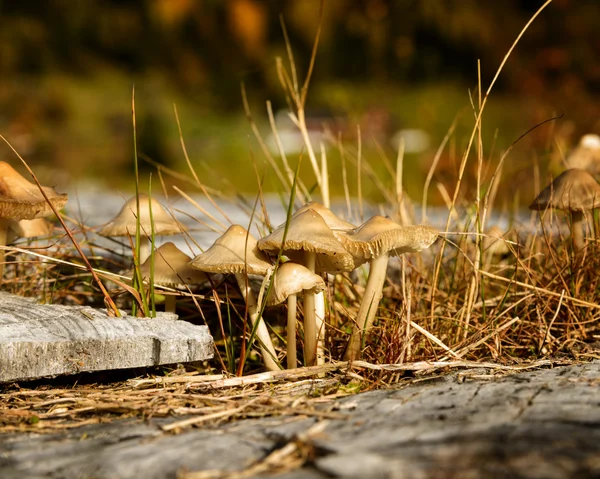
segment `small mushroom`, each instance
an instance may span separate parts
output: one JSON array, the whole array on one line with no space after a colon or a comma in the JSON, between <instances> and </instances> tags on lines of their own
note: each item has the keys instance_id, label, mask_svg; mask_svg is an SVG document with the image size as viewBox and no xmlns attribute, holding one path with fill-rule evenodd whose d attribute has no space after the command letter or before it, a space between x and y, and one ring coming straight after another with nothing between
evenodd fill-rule
<instances>
[{"instance_id":1,"label":"small mushroom","mask_svg":"<svg viewBox=\"0 0 600 479\"><path fill-rule=\"evenodd\" d=\"M584 213L600 207L600 186L591 174L581 169L569 169L560 174L537 196L529 208L533 210L544 210L548 208L560 209L571 215L571 230L574 247L577 251L585 247L583 228L585 219Z\"/></svg>"},{"instance_id":2,"label":"small mushroom","mask_svg":"<svg viewBox=\"0 0 600 479\"><path fill-rule=\"evenodd\" d=\"M11 223L8 233L7 242L10 245L16 238L32 238L51 235L53 230L53 225L43 218L37 218L32 220L21 220L17 222Z\"/></svg>"},{"instance_id":3,"label":"small mushroom","mask_svg":"<svg viewBox=\"0 0 600 479\"><path fill-rule=\"evenodd\" d=\"M325 290L325 282L320 276L312 272L303 266L292 262L288 262L280 265L274 276L270 293L267 299L267 306L279 304L287 300L288 311L287 312L287 369L293 369L297 367L296 343L297 299L297 295L305 291L319 292Z\"/></svg>"},{"instance_id":4,"label":"small mushroom","mask_svg":"<svg viewBox=\"0 0 600 479\"><path fill-rule=\"evenodd\" d=\"M260 317L257 302L247 282L247 275L251 274L264 275L271 272L273 268L266 255L257 249L257 241L244 227L232 224L222 236L218 238L212 246L203 253L197 256L190 262L190 266L201 271L215 273L232 273L235 277L241 292L247 304L251 322L256 329L256 335L259 340L261 350L266 367L270 370L279 370L280 368L276 360L277 355L264 320Z\"/></svg>"},{"instance_id":5,"label":"small mushroom","mask_svg":"<svg viewBox=\"0 0 600 479\"><path fill-rule=\"evenodd\" d=\"M572 169L574 168L583 169L595 176L600 175L600 136L596 134L587 134L582 136L578 144L567 157L566 162L567 168Z\"/></svg>"},{"instance_id":6,"label":"small mushroom","mask_svg":"<svg viewBox=\"0 0 600 479\"><path fill-rule=\"evenodd\" d=\"M269 235L259 240L258 248L271 254L277 254L280 250L292 261L303 265L313 272L337 272L350 271L355 268L352 257L337 239L322 217L314 209L308 209L293 216L290 220L284 243L285 222ZM309 291L304 295L305 361L307 366L314 365L317 360L321 362L322 353L317 355L317 345L322 341L323 333L324 299L321 294L318 304L315 300L315 293Z\"/></svg>"},{"instance_id":7,"label":"small mushroom","mask_svg":"<svg viewBox=\"0 0 600 479\"><path fill-rule=\"evenodd\" d=\"M341 240L347 250L359 260L370 261L370 269L366 287L346 353L346 359L351 360L355 359L359 356L362 337L372 326L381 296L386 275L388 259L390 254L398 255L411 252L418 252L430 246L438 237L438 231L428 226L420 225L402 226L382 216L374 216L352 232L347 234Z\"/></svg>"},{"instance_id":8,"label":"small mushroom","mask_svg":"<svg viewBox=\"0 0 600 479\"><path fill-rule=\"evenodd\" d=\"M144 194L139 194L140 216L140 255L139 262L143 262L148 258L150 251L151 224L150 205L152 210L152 217L154 225L154 233L159 236L174 235L186 231L186 227L172 218L162 206L159 201ZM109 237L115 237L122 236L126 237L131 236L135 238L136 232L136 197L134 196L127 201L118 214L98 231L98 234Z\"/></svg>"},{"instance_id":9,"label":"small mushroom","mask_svg":"<svg viewBox=\"0 0 600 479\"><path fill-rule=\"evenodd\" d=\"M510 250L505 239L506 233L498 226L494 224L487 232L482 242L483 249L489 256L503 256L509 254Z\"/></svg>"},{"instance_id":10,"label":"small mushroom","mask_svg":"<svg viewBox=\"0 0 600 479\"><path fill-rule=\"evenodd\" d=\"M180 250L171 242L167 242L155 250L154 259L154 268L153 275L155 284L177 288L178 287L206 282L208 278L206 274L188 265L192 258ZM149 256L144 263L140 264L140 271L143 279L149 281L151 277L151 262L152 256ZM175 313L176 309L176 296L168 293L165 297L165 311Z\"/></svg>"},{"instance_id":11,"label":"small mushroom","mask_svg":"<svg viewBox=\"0 0 600 479\"><path fill-rule=\"evenodd\" d=\"M294 214L294 216L298 215L309 209L316 211L321 216L332 231L336 232L341 231L345 232L356 228L356 226L339 218L327 207L315 201L311 201L299 208Z\"/></svg>"},{"instance_id":12,"label":"small mushroom","mask_svg":"<svg viewBox=\"0 0 600 479\"><path fill-rule=\"evenodd\" d=\"M12 166L5 162L0 162L0 246L6 246L10 227L20 220L30 220L44 217L53 214L53 209L44 197L37 185L30 182L17 172ZM51 187L41 187L51 204L58 210L64 207L68 199L67 194L59 194ZM0 253L0 278L2 277L4 266L5 251L3 249Z\"/></svg>"}]
</instances>

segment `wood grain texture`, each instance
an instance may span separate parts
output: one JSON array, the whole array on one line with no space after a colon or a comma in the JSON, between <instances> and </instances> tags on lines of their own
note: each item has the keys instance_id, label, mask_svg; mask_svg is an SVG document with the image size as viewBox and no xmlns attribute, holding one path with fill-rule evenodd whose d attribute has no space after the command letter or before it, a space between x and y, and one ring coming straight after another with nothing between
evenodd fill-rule
<instances>
[{"instance_id":1,"label":"wood grain texture","mask_svg":"<svg viewBox=\"0 0 600 479\"><path fill-rule=\"evenodd\" d=\"M379 390L346 397L325 407L346 418L328 418L323 431L302 445L307 460L300 469L248 475L243 477L276 477L280 479L359 478L418 479L499 477L504 478L591 478L600 476L600 411L598 395L600 380L600 362L499 376L488 370L480 369L428 379L394 389ZM275 451L285 448L321 420L296 415L234 421L226 424L209 424L177 434L163 432L160 426L181 418L143 421L124 420L82 427L54 434L0 434L0 476L4 479L36 478L157 479L185 477L182 471L214 471L205 477L227 477L227 472L244 471L254 467Z\"/></svg>"},{"instance_id":2,"label":"wood grain texture","mask_svg":"<svg viewBox=\"0 0 600 479\"><path fill-rule=\"evenodd\" d=\"M104 310L82 307L37 304L32 300L0 292L0 382L82 372L152 366L210 359L213 355L213 342L206 326L199 326L177 320L177 315L160 313L157 318L137 318L130 316L116 318L107 316Z\"/></svg>"}]
</instances>

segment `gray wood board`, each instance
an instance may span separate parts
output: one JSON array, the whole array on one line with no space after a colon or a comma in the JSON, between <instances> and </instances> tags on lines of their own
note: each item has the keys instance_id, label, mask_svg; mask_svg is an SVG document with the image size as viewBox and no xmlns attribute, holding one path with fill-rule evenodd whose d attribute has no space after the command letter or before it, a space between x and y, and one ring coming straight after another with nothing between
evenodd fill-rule
<instances>
[{"instance_id":1,"label":"gray wood board","mask_svg":"<svg viewBox=\"0 0 600 479\"><path fill-rule=\"evenodd\" d=\"M178 320L175 314L159 313L156 318L109 317L105 311L84 307L38 304L32 300L0 292L0 382L82 372L141 367L205 360L214 357L213 341L206 326L200 326Z\"/></svg>"},{"instance_id":2,"label":"gray wood board","mask_svg":"<svg viewBox=\"0 0 600 479\"><path fill-rule=\"evenodd\" d=\"M485 370L467 371L394 389L373 391L343 398L337 402L337 413L346 415L346 419L328 419L324 431L312 438L310 459L301 469L262 476L286 479L341 477L346 478L471 478L490 477L523 478L586 478L600 476L600 413L598 389L600 382L600 361L586 364L493 377ZM178 472L185 470L241 471L282 447L315 424L318 418L276 417L235 421L222 425L187 430L177 435L163 433L159 426L174 420L124 421L83 427L51 435L9 434L0 436L0 475L3 479L30 478L160 479L177 477Z\"/></svg>"}]
</instances>

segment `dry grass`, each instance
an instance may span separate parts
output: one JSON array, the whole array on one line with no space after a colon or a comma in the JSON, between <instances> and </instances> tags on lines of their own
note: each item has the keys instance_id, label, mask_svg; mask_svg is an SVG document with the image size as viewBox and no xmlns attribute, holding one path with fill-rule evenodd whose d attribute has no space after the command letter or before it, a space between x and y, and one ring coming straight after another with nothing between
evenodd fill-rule
<instances>
[{"instance_id":1,"label":"dry grass","mask_svg":"<svg viewBox=\"0 0 600 479\"><path fill-rule=\"evenodd\" d=\"M465 377L475 374L489 379L525 370L558 365L558 362L544 360L515 366L511 366L485 362L453 361L422 362L402 364L372 364L364 361L342 362L293 370L261 373L241 377L201 374L176 370L166 376L137 378L116 382L83 384L72 383L58 387L40 382L34 387L5 386L0 395L0 433L19 432L54 433L62 430L119 419L135 418L140 419L181 417L178 421L163 422L161 427L164 432L176 433L193 426L215 426L234 419L279 416L314 417L321 419L343 419L348 416L339 408L338 399L361 390L386 387L402 387L457 371Z\"/></svg>"}]
</instances>

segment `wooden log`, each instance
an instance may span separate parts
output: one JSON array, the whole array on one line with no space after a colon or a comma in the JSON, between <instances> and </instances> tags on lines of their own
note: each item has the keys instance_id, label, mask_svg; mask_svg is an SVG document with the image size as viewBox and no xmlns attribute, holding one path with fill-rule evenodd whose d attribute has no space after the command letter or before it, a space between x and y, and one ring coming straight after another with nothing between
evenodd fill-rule
<instances>
[{"instance_id":1,"label":"wooden log","mask_svg":"<svg viewBox=\"0 0 600 479\"><path fill-rule=\"evenodd\" d=\"M200 326L178 320L175 314L161 313L155 318L136 318L128 315L118 318L106 316L105 311L86 307L36 304L33 300L0 292L0 382L28 379L87 371L94 371L140 367L205 360L213 357L213 341L206 326Z\"/></svg>"},{"instance_id":2,"label":"wooden log","mask_svg":"<svg viewBox=\"0 0 600 479\"><path fill-rule=\"evenodd\" d=\"M274 479L385 478L393 479L420 478L424 479L498 477L570 479L600 477L600 409L598 405L598 385L600 381L600 361L584 364L505 375L483 368L434 377L398 388L372 391L336 399L319 398L320 409L336 415L327 418L303 417L296 412L285 418L286 410L274 406L272 414L285 416L232 420L230 424L212 421L176 434L163 430L164 426L182 418L143 418L88 425L51 434L19 433L0 434L0 475L1 479L46 478L77 479L83 477L132 479L258 477ZM308 412L311 404L307 396L305 406ZM251 405L242 415L253 412ZM264 403L255 405L264 412ZM198 471L199 475L189 474L184 471ZM321 432L313 429L320 424Z\"/></svg>"}]
</instances>

